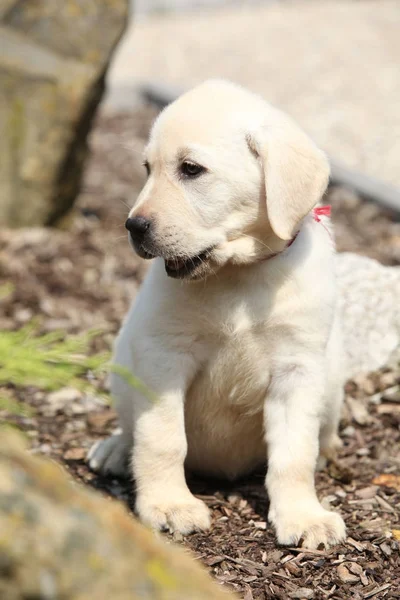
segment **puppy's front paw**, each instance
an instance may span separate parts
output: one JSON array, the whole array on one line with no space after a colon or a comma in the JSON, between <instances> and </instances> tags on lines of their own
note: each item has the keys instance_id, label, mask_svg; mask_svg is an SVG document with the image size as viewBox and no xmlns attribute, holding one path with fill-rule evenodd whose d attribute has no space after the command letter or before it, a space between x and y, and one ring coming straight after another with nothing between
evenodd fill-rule
<instances>
[{"instance_id":1,"label":"puppy's front paw","mask_svg":"<svg viewBox=\"0 0 400 600\"><path fill-rule=\"evenodd\" d=\"M179 532L185 535L194 531L205 530L209 528L211 523L209 509L202 501L197 499L188 492L186 493L178 492L174 495L169 492L168 497L164 494L139 494L136 503L136 510L142 522L154 529L159 530L168 530L171 532Z\"/></svg>"},{"instance_id":2,"label":"puppy's front paw","mask_svg":"<svg viewBox=\"0 0 400 600\"><path fill-rule=\"evenodd\" d=\"M275 526L278 542L283 545L297 545L302 538L303 540L302 546L311 549L317 549L321 544L328 548L337 544L344 540L346 535L346 530L344 522L339 514L325 510L319 504L311 506L309 509L295 510L285 512L270 510L269 519Z\"/></svg>"},{"instance_id":3,"label":"puppy's front paw","mask_svg":"<svg viewBox=\"0 0 400 600\"><path fill-rule=\"evenodd\" d=\"M129 459L130 447L121 434L117 434L95 443L90 449L86 459L90 469L103 475L108 476L127 477L129 473L128 465Z\"/></svg>"}]
</instances>

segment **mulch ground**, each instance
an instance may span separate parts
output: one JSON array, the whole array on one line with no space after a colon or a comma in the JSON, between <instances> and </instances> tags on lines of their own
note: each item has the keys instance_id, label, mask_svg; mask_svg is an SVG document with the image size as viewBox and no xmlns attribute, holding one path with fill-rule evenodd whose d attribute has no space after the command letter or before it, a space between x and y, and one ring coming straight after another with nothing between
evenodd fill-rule
<instances>
[{"instance_id":1,"label":"mulch ground","mask_svg":"<svg viewBox=\"0 0 400 600\"><path fill-rule=\"evenodd\" d=\"M346 521L349 537L345 543L328 551L278 547L267 521L268 501L263 485L264 472L233 484L189 477L191 489L212 509L213 525L209 532L183 537L176 535L166 537L188 548L223 586L235 590L244 600L259 599L400 599L400 370L399 366L360 377L347 384L341 431L344 446L336 462L316 476L318 494L324 505L340 511ZM123 225L130 204L137 194L144 180L141 155L149 125L155 114L154 109L142 107L133 114L99 118L91 139L92 151L82 191L74 212L59 230L30 229L0 232L0 284L12 283L14 289L0 299L0 328L16 329L38 316L42 332L59 329L75 333L99 326L104 331L96 341L97 349L109 348L122 319L144 276L147 267L129 250ZM84 396L76 390L66 389L49 395L37 388L23 388L10 384L6 389L20 402L32 406L33 413L23 418L0 410L0 419L18 424L31 439L33 451L48 456L62 463L75 478L133 506L134 493L129 482L101 478L88 471L83 458L93 442L116 428L115 413L101 398ZM400 264L400 226L390 214L342 189L330 190L328 200L332 202L338 249L366 254L390 265Z\"/></svg>"}]
</instances>

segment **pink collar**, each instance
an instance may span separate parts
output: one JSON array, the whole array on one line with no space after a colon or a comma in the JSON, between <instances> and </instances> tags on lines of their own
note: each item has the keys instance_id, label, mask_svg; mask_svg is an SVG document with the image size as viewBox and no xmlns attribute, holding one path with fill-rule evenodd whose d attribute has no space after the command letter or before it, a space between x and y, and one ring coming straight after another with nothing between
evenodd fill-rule
<instances>
[{"instance_id":1,"label":"pink collar","mask_svg":"<svg viewBox=\"0 0 400 600\"><path fill-rule=\"evenodd\" d=\"M320 207L314 208L312 212L313 218L319 224L321 221L320 217L322 216L331 217L331 205L325 205ZM297 237L299 232L297 232L291 241L289 241L284 250L275 253L266 257L261 260L267 260L275 257L288 248L293 244Z\"/></svg>"}]
</instances>

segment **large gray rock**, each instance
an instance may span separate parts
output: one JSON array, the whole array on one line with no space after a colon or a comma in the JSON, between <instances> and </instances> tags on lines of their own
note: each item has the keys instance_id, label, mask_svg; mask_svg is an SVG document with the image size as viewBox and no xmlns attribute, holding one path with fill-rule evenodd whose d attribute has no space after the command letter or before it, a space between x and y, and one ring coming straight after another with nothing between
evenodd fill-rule
<instances>
[{"instance_id":1,"label":"large gray rock","mask_svg":"<svg viewBox=\"0 0 400 600\"><path fill-rule=\"evenodd\" d=\"M23 447L18 435L2 429L0 431L0 599L5 600L88 600L137 600L234 600L235 596L226 593L210 579L200 566L183 551L165 544L132 518L118 502L108 500L69 481L62 469L49 461L32 457Z\"/></svg>"},{"instance_id":2,"label":"large gray rock","mask_svg":"<svg viewBox=\"0 0 400 600\"><path fill-rule=\"evenodd\" d=\"M86 138L97 106L103 94L105 73L114 48L124 30L128 14L128 0L50 0L2 0L0 10L0 223L12 226L49 224L69 210L76 196L87 151Z\"/></svg>"}]
</instances>

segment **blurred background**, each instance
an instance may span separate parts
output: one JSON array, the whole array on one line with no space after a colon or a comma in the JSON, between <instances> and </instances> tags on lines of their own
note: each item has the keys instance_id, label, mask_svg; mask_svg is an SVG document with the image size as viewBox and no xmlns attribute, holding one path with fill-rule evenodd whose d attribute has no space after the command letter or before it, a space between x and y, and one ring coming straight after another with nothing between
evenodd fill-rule
<instances>
[{"instance_id":1,"label":"blurred background","mask_svg":"<svg viewBox=\"0 0 400 600\"><path fill-rule=\"evenodd\" d=\"M400 257L397 216L399 209L400 99L400 6L397 0L136 0L72 1L10 0L1 2L0 127L4 132L0 139L0 212L2 253L0 275L4 285L12 284L13 291L5 295L0 320L4 328L16 328L40 314L45 330L77 331L105 324L114 333L141 279L145 265L128 251L123 224L129 209L145 179L141 156L150 125L162 105L185 89L209 77L224 77L245 85L292 115L329 155L335 167L331 190L338 248L372 255L386 264L398 264Z\"/></svg>"},{"instance_id":2,"label":"blurred background","mask_svg":"<svg viewBox=\"0 0 400 600\"><path fill-rule=\"evenodd\" d=\"M182 91L210 77L224 77L247 86L294 117L330 157L334 172L325 201L332 204L337 250L361 253L393 267L400 264L400 34L400 2L396 0L46 0L1 0L0 7L0 326L0 419L24 429L33 450L62 462L75 476L127 501L131 489L121 482L101 480L88 471L83 460L92 442L112 431L117 423L107 397L107 378L101 367L107 360L115 335L148 267L129 248L123 222L145 179L142 154L151 123L164 105ZM349 514L354 539L365 514L354 517L357 489L369 486L375 472L393 473L399 470L400 368L397 364L348 383L346 410L342 428L345 443L340 474L318 476L318 491ZM265 530L265 499L261 479L255 488L243 487L255 502L232 508L217 495L212 501L217 522L235 512L234 532L244 531L250 518L262 524L263 548L249 544L235 554L235 544L248 544L241 536L223 541L224 552L260 561L266 547L275 552L273 534ZM263 570L245 572L249 583L243 583L243 572L229 580L233 588L251 598L288 598L293 589L285 581L295 575L307 587L311 573L328 590L337 584L336 571L326 562L278 577L274 589L264 587ZM390 549L380 550L385 538L387 499L381 494L375 519L378 524L368 538L371 542L355 560L394 561ZM348 590L334 598L364 598L385 580L371 572L363 583L353 574L363 591L351 597ZM212 543L196 535L187 543L202 556L222 543L218 526ZM390 496L392 528L400 512L400 496ZM269 559L274 572L279 570L280 551ZM384 400L385 390L395 390L391 400ZM228 567L214 567L222 578ZM338 484L345 495L335 495Z\"/></svg>"}]
</instances>

